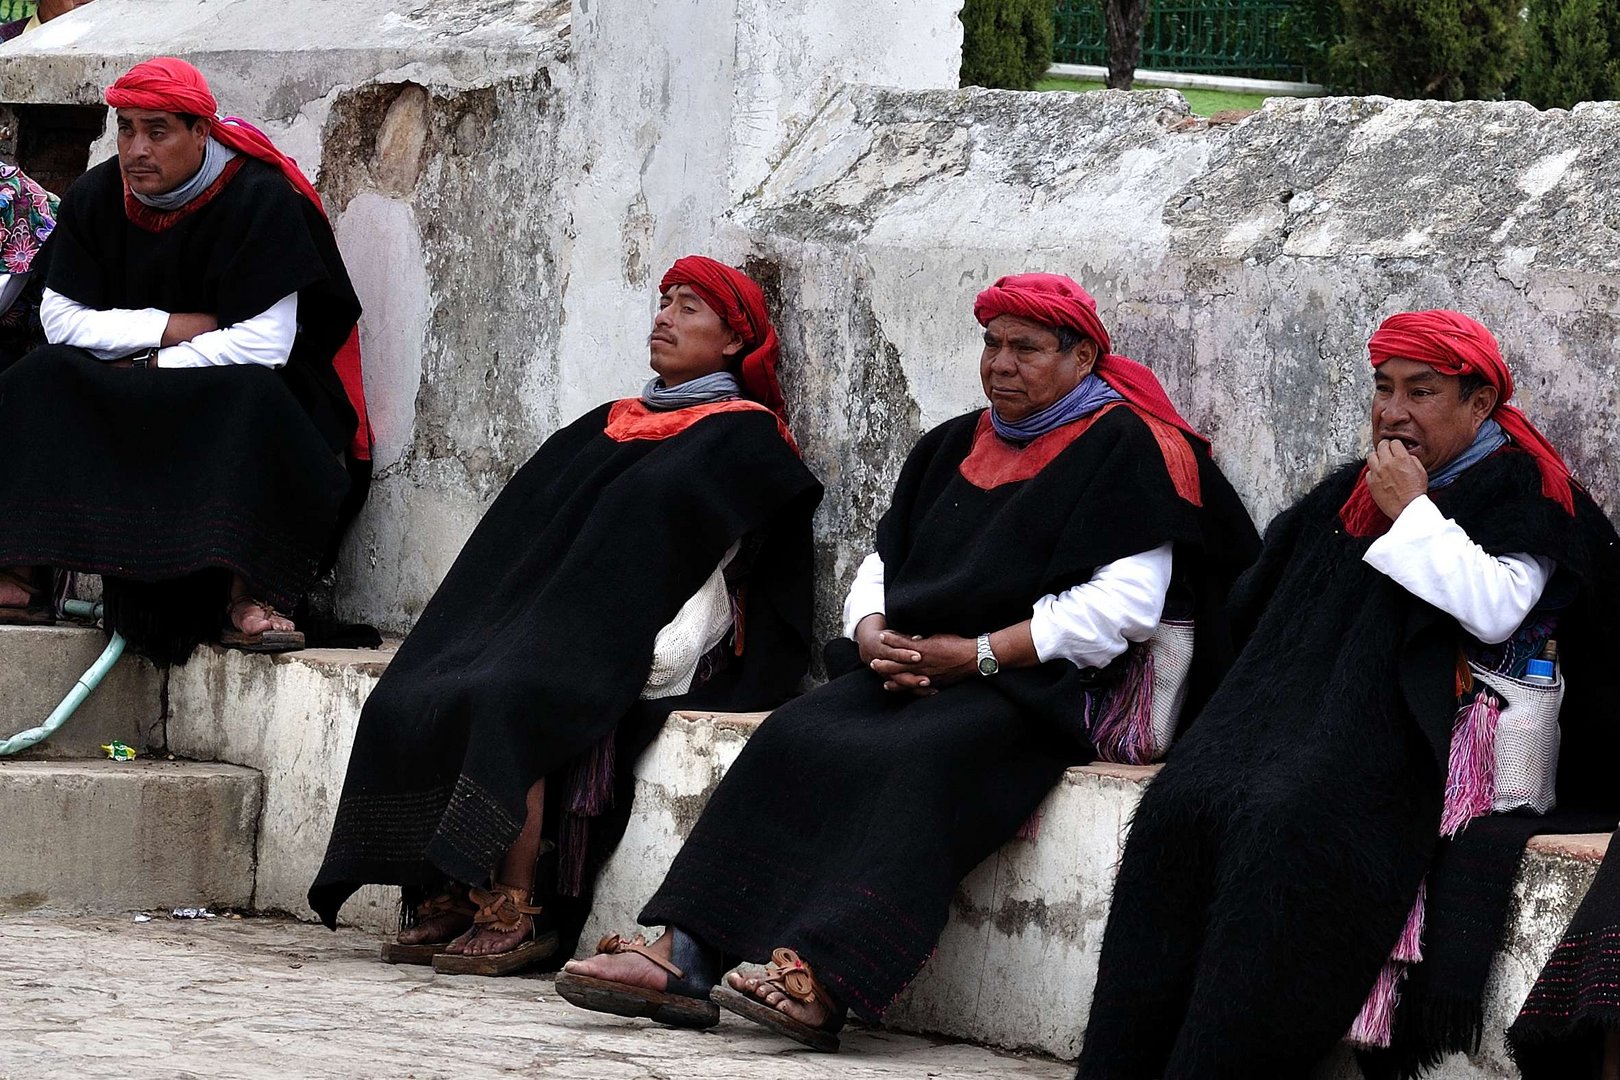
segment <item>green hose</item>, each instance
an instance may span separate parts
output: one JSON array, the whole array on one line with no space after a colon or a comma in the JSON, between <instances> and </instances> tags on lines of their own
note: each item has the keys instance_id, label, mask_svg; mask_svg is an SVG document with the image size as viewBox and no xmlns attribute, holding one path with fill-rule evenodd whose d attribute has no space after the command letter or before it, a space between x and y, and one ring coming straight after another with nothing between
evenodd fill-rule
<instances>
[{"instance_id":1,"label":"green hose","mask_svg":"<svg viewBox=\"0 0 1620 1080\"><path fill-rule=\"evenodd\" d=\"M0 757L12 755L38 744L58 730L99 685L124 652L126 643L122 635L114 632L103 652L41 725L24 731L0 741ZM101 605L84 601L68 600L63 607L66 612L77 617L100 619L102 612Z\"/></svg>"}]
</instances>

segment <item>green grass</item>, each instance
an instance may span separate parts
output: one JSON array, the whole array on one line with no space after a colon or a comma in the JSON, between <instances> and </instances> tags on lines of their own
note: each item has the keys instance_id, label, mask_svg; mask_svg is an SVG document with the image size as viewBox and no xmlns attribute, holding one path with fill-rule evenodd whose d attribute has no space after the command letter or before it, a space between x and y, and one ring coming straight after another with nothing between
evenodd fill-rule
<instances>
[{"instance_id":1,"label":"green grass","mask_svg":"<svg viewBox=\"0 0 1620 1080\"><path fill-rule=\"evenodd\" d=\"M1201 116L1208 116L1225 110L1238 109L1246 110L1259 108L1265 99L1264 95L1187 89L1181 91L1194 113ZM1104 89L1104 83L1061 78L1047 78L1036 83L1036 89L1041 91L1056 90L1087 92Z\"/></svg>"}]
</instances>

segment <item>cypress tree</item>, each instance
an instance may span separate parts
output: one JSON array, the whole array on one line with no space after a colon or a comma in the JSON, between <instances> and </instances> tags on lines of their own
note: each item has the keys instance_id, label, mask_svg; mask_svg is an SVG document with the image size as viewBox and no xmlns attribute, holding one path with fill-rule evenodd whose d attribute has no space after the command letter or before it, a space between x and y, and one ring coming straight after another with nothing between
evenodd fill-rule
<instances>
[{"instance_id":1,"label":"cypress tree","mask_svg":"<svg viewBox=\"0 0 1620 1080\"><path fill-rule=\"evenodd\" d=\"M960 84L997 88L1031 90L1051 65L1054 39L1053 0L965 0L960 16L964 29L963 61Z\"/></svg>"}]
</instances>

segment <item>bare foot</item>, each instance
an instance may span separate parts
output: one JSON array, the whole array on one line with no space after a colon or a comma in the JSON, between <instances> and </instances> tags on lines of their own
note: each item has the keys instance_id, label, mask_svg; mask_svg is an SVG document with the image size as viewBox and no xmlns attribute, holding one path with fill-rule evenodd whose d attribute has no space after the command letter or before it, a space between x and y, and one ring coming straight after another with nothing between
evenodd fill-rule
<instances>
[{"instance_id":1,"label":"bare foot","mask_svg":"<svg viewBox=\"0 0 1620 1080\"><path fill-rule=\"evenodd\" d=\"M31 601L28 592L20 586L4 578L0 578L0 607L19 608L27 607Z\"/></svg>"},{"instance_id":2,"label":"bare foot","mask_svg":"<svg viewBox=\"0 0 1620 1080\"><path fill-rule=\"evenodd\" d=\"M228 615L238 631L251 636L268 630L289 631L296 629L294 622L268 605L247 597L241 597L232 601L228 609Z\"/></svg>"},{"instance_id":3,"label":"bare foot","mask_svg":"<svg viewBox=\"0 0 1620 1080\"><path fill-rule=\"evenodd\" d=\"M478 956L496 955L512 951L528 940L533 931L533 922L530 916L521 915L515 929L509 932L496 927L476 927L454 952L459 955Z\"/></svg>"},{"instance_id":4,"label":"bare foot","mask_svg":"<svg viewBox=\"0 0 1620 1080\"><path fill-rule=\"evenodd\" d=\"M602 953L583 960L573 960L564 965L565 972L662 992L667 990L669 977L667 972L643 956L633 952ZM673 940L667 932L647 948L667 961L672 956Z\"/></svg>"},{"instance_id":5,"label":"bare foot","mask_svg":"<svg viewBox=\"0 0 1620 1080\"><path fill-rule=\"evenodd\" d=\"M726 975L727 984L735 990L754 996L788 1016L810 1027L819 1029L827 1026L835 1016L835 1008L823 993L818 993L814 1002L803 1003L791 997L766 981L763 971L757 969L749 972L734 971Z\"/></svg>"},{"instance_id":6,"label":"bare foot","mask_svg":"<svg viewBox=\"0 0 1620 1080\"><path fill-rule=\"evenodd\" d=\"M400 931L396 940L402 945L436 944L453 940L467 930L471 923L471 916L464 913L449 912L421 919L415 926Z\"/></svg>"}]
</instances>

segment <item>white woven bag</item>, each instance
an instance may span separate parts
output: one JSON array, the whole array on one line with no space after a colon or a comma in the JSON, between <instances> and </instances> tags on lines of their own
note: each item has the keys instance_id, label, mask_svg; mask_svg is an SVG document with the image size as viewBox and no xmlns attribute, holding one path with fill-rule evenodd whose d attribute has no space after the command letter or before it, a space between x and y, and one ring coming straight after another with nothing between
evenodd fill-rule
<instances>
[{"instance_id":1,"label":"white woven bag","mask_svg":"<svg viewBox=\"0 0 1620 1080\"><path fill-rule=\"evenodd\" d=\"M654 700L688 692L702 657L724 640L732 625L733 615L724 572L740 546L734 544L721 563L698 590L682 607L673 621L661 629L655 639L653 660L647 681L640 695L641 700Z\"/></svg>"},{"instance_id":2,"label":"white woven bag","mask_svg":"<svg viewBox=\"0 0 1620 1080\"><path fill-rule=\"evenodd\" d=\"M1195 627L1191 620L1163 620L1147 644L1153 660L1151 723L1155 750L1154 760L1160 760L1166 755L1173 740L1186 699L1188 679L1194 651Z\"/></svg>"},{"instance_id":3,"label":"white woven bag","mask_svg":"<svg viewBox=\"0 0 1620 1080\"><path fill-rule=\"evenodd\" d=\"M1484 670L1470 662L1473 678L1488 687L1501 702L1495 734L1495 784L1492 811L1499 812L1526 809L1545 815L1554 805L1561 733L1558 718L1565 691L1564 677L1560 670L1553 685L1531 683L1503 674Z\"/></svg>"}]
</instances>

